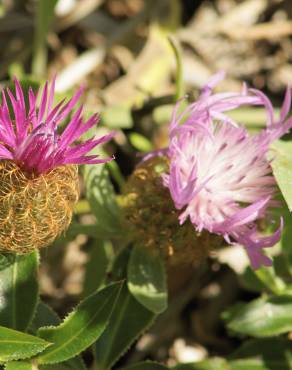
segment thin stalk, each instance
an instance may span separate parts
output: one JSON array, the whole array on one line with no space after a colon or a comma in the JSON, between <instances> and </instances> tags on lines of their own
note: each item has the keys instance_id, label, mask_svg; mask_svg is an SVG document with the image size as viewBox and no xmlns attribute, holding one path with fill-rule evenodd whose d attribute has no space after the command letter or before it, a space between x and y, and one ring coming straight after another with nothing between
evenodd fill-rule
<instances>
[{"instance_id":1,"label":"thin stalk","mask_svg":"<svg viewBox=\"0 0 292 370\"><path fill-rule=\"evenodd\" d=\"M183 97L185 94L185 90L183 78L183 67L181 55L181 50L180 46L178 42L174 37L170 36L169 35L168 40L172 49L173 50L176 62L176 93L174 99L175 102L179 99Z\"/></svg>"},{"instance_id":2,"label":"thin stalk","mask_svg":"<svg viewBox=\"0 0 292 370\"><path fill-rule=\"evenodd\" d=\"M57 0L40 0L36 2L35 28L34 31L33 54L32 65L32 71L35 76L40 77L44 77L46 71L47 65L48 52L47 47L47 35L49 30L49 26L53 16L54 12L54 8L56 4Z\"/></svg>"}]
</instances>

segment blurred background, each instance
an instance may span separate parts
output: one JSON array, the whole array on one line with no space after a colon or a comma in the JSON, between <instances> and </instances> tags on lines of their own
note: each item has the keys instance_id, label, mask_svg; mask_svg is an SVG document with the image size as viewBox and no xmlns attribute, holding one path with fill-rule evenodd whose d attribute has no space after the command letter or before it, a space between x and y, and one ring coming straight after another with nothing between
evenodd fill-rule
<instances>
[{"instance_id":1,"label":"blurred background","mask_svg":"<svg viewBox=\"0 0 292 370\"><path fill-rule=\"evenodd\" d=\"M116 138L119 153L118 160L127 157L127 163L122 163L123 171L130 173L133 164L128 154L136 149L144 151L151 149L154 137L154 145L161 146L163 139L162 125L169 118L169 109L166 105L173 102L176 85L176 63L174 51L168 39L169 35L181 51L181 82L191 97L195 97L198 90L213 72L224 69L227 73L227 79L220 85L220 89L238 90L243 80L267 93L274 103L279 105L285 85L292 83L292 67L290 63L292 56L292 6L290 0L146 0L46 0L42 1L2 0L0 7L0 79L5 80L14 75L31 80L40 80L57 76L57 93L69 95L75 87L83 84L86 89L85 104L88 112L101 111L102 124L108 128L125 129ZM264 119L260 112L252 117L247 112L243 117L245 123L262 124ZM161 132L161 137L157 137L156 130Z\"/></svg>"},{"instance_id":2,"label":"blurred background","mask_svg":"<svg viewBox=\"0 0 292 370\"><path fill-rule=\"evenodd\" d=\"M85 93L83 100L87 113L100 112L101 118L100 131L116 130L116 136L106 151L116 156L116 164L111 164L110 175L114 188L118 192L138 161L137 154L163 147L167 142L167 125L177 92L188 93L191 100L196 97L200 88L212 74L223 69L228 77L218 88L222 90L239 90L243 81L264 91L276 106L280 105L286 85L292 83L292 0L50 0L0 0L0 79L3 87L14 75L24 84L35 86L57 75L56 91L59 97L70 96L77 86L84 85ZM251 271L246 272L247 261L241 249L229 248L227 253L223 250L212 259L200 279L191 271L181 282L182 289L177 294L174 305L156 324L150 332L141 338L127 355L120 360L120 364L151 358L172 366L179 362L199 361L210 355L226 356L239 345L239 340L228 337L221 320L221 312L238 300L248 301L258 296L263 287L256 284ZM104 258L105 269L109 269L112 253L111 245L106 247L107 254L102 255L95 247L100 241L89 233L82 233L74 224L65 237L43 252L40 279L43 298L62 316L86 293L92 292L92 279L99 279L94 263L95 259ZM235 113L238 120L254 131L265 125L265 115L261 109L251 111L245 110ZM79 225L92 225L95 221L83 197L76 208L75 220ZM243 283L243 270L246 275Z\"/></svg>"}]
</instances>

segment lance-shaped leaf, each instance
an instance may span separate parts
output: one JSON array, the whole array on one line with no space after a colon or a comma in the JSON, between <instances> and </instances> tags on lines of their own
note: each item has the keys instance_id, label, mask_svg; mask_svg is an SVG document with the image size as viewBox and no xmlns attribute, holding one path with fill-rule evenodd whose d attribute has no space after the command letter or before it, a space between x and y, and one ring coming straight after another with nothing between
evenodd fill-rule
<instances>
[{"instance_id":1,"label":"lance-shaped leaf","mask_svg":"<svg viewBox=\"0 0 292 370\"><path fill-rule=\"evenodd\" d=\"M90 204L91 210L96 217L98 226L103 230L109 233L117 231L120 231L120 211L116 201L115 193L112 185L106 165L85 165L83 174L86 188L86 196Z\"/></svg>"},{"instance_id":2,"label":"lance-shaped leaf","mask_svg":"<svg viewBox=\"0 0 292 370\"><path fill-rule=\"evenodd\" d=\"M157 314L163 312L167 307L167 292L166 275L164 265L164 263L158 255L157 256L150 252L145 248L136 245L132 250L128 267L128 286L130 291L137 300L144 306L151 311Z\"/></svg>"},{"instance_id":3,"label":"lance-shaped leaf","mask_svg":"<svg viewBox=\"0 0 292 370\"><path fill-rule=\"evenodd\" d=\"M120 292L121 283L115 283L93 294L80 303L76 308L59 326L55 327L40 328L37 334L42 338L54 344L38 357L38 363L43 364L47 364L58 363L74 357L91 345L102 333L105 329L107 325L116 301Z\"/></svg>"},{"instance_id":4,"label":"lance-shaped leaf","mask_svg":"<svg viewBox=\"0 0 292 370\"><path fill-rule=\"evenodd\" d=\"M40 300L37 306L35 314L29 329L33 334L37 333L37 331L40 327L47 326L54 326L59 325L61 321L59 317L55 311L49 306Z\"/></svg>"},{"instance_id":5,"label":"lance-shaped leaf","mask_svg":"<svg viewBox=\"0 0 292 370\"><path fill-rule=\"evenodd\" d=\"M247 304L239 304L233 307L224 313L224 318L227 322L227 326L231 331L242 334L258 337L266 337L281 334L292 330L292 296L276 296L269 298L261 298L253 301Z\"/></svg>"},{"instance_id":6,"label":"lance-shaped leaf","mask_svg":"<svg viewBox=\"0 0 292 370\"><path fill-rule=\"evenodd\" d=\"M38 282L37 278L38 260L38 256L36 252L26 255L7 254L2 256L2 262L0 266L0 325L22 331L25 331L30 323L34 314L38 298Z\"/></svg>"},{"instance_id":7,"label":"lance-shaped leaf","mask_svg":"<svg viewBox=\"0 0 292 370\"><path fill-rule=\"evenodd\" d=\"M155 314L148 310L138 302L133 297L129 292L126 284L122 289L121 293L118 299L109 324L105 331L97 341L95 347L96 360L97 364L97 368L108 369L118 360L121 355L123 355L137 337L149 327L155 318Z\"/></svg>"},{"instance_id":8,"label":"lance-shaped leaf","mask_svg":"<svg viewBox=\"0 0 292 370\"><path fill-rule=\"evenodd\" d=\"M46 304L40 301L37 307L35 316L30 326L30 330L35 334L39 328L43 326L55 326L61 323L61 321L57 314L53 310L53 309ZM50 370L64 370L62 369L69 370L87 370L80 355L76 357L71 359L61 364L48 365L48 369L43 365L41 369L48 370L50 366Z\"/></svg>"},{"instance_id":9,"label":"lance-shaped leaf","mask_svg":"<svg viewBox=\"0 0 292 370\"><path fill-rule=\"evenodd\" d=\"M29 358L44 350L44 349L50 345L50 343L40 338L7 328L3 327L0 327L0 361L5 362L9 361Z\"/></svg>"}]
</instances>

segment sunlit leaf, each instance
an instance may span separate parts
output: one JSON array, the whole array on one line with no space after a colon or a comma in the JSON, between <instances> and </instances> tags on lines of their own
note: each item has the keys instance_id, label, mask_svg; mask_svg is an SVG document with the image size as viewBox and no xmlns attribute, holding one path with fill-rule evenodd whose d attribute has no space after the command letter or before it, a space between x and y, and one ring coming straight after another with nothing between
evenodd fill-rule
<instances>
[{"instance_id":1,"label":"sunlit leaf","mask_svg":"<svg viewBox=\"0 0 292 370\"><path fill-rule=\"evenodd\" d=\"M129 139L134 148L141 152L148 152L152 150L153 150L153 146L149 140L144 136L136 132L133 132L129 134Z\"/></svg>"},{"instance_id":2,"label":"sunlit leaf","mask_svg":"<svg viewBox=\"0 0 292 370\"><path fill-rule=\"evenodd\" d=\"M230 309L225 312L224 317L226 321L228 329L236 333L248 335L256 337L266 337L281 334L292 330L292 296L275 296L277 297L265 298L260 298L247 304L239 304Z\"/></svg>"},{"instance_id":3,"label":"sunlit leaf","mask_svg":"<svg viewBox=\"0 0 292 370\"><path fill-rule=\"evenodd\" d=\"M44 350L44 349L50 345L50 343L40 338L30 335L14 330L3 327L0 327L0 361L4 362L9 361L29 358Z\"/></svg>"},{"instance_id":4,"label":"sunlit leaf","mask_svg":"<svg viewBox=\"0 0 292 370\"><path fill-rule=\"evenodd\" d=\"M61 323L61 321L57 314L53 310L53 309L46 304L40 301L37 307L36 313L32 322L30 326L30 330L35 334L39 328L45 326L55 326ZM53 364L55 365L50 365L50 369L57 370L86 370L85 366L81 357L82 356L77 356L59 365ZM49 370L46 366L42 366L42 369Z\"/></svg>"},{"instance_id":5,"label":"sunlit leaf","mask_svg":"<svg viewBox=\"0 0 292 370\"><path fill-rule=\"evenodd\" d=\"M102 333L105 329L107 325L120 291L121 283L115 283L93 294L80 303L76 308L59 326L53 327L46 327L38 329L38 333L40 337L54 344L38 357L39 364L47 364L58 363L74 357L92 344Z\"/></svg>"},{"instance_id":6,"label":"sunlit leaf","mask_svg":"<svg viewBox=\"0 0 292 370\"><path fill-rule=\"evenodd\" d=\"M5 366L5 370L34 370L34 366L33 365L30 361L14 361L7 363Z\"/></svg>"},{"instance_id":7,"label":"sunlit leaf","mask_svg":"<svg viewBox=\"0 0 292 370\"><path fill-rule=\"evenodd\" d=\"M133 295L141 304L154 313L162 313L167 307L167 294L166 277L164 263L159 256L157 256L149 252L146 248L140 247L134 247L132 251L128 267L128 286L130 291Z\"/></svg>"},{"instance_id":8,"label":"sunlit leaf","mask_svg":"<svg viewBox=\"0 0 292 370\"><path fill-rule=\"evenodd\" d=\"M99 166L93 165L86 165L84 168L84 178L86 189L86 196L90 204L91 209L97 220L97 225L103 230L107 232L117 232L120 230L119 219L120 221L119 209L116 200L114 190L109 178L109 174L106 166L100 165Z\"/></svg>"}]
</instances>

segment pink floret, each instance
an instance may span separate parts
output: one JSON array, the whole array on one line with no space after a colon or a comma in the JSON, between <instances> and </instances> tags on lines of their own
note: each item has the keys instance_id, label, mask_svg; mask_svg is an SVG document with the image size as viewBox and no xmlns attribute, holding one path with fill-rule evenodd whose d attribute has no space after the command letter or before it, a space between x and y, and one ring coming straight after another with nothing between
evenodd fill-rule
<instances>
[{"instance_id":1,"label":"pink floret","mask_svg":"<svg viewBox=\"0 0 292 370\"><path fill-rule=\"evenodd\" d=\"M54 79L50 87L47 82L43 89L35 94L30 87L28 94L28 109L26 108L23 90L18 80L15 78L15 97L9 88L2 92L2 103L0 107L0 160L6 159L15 161L24 169L38 174L45 173L53 169L58 166L69 164L95 164L107 162L113 158L99 159L97 155L86 155L96 146L106 142L113 137L113 132L98 139L92 138L82 143L73 145L73 143L92 127L98 123L99 119L98 115L94 114L85 123L82 115L83 107L81 106L73 113L71 119L62 133L58 134L58 127L69 115L77 105L83 90L81 87L72 98L68 102L62 101L54 106L54 92L55 82ZM13 113L11 114L9 110L8 98L9 98ZM38 95L40 95L40 103L38 104Z\"/></svg>"},{"instance_id":2,"label":"pink floret","mask_svg":"<svg viewBox=\"0 0 292 370\"><path fill-rule=\"evenodd\" d=\"M275 120L272 105L268 98L260 91L253 89L249 89L244 85L241 93L223 93L213 94L212 89L225 75L221 72L211 78L203 89L199 99L187 107L182 113L178 114L180 102L175 107L170 125L170 143L166 152L170 162L170 172L163 176L164 185L168 187L176 208L183 210L178 220L182 224L189 218L197 231L207 230L212 233L220 234L231 244L235 242L242 244L245 248L249 256L253 269L259 268L261 265L270 266L272 262L268 257L263 254L263 249L274 245L281 239L282 221L278 230L271 236L259 236L256 221L265 218L269 209L275 205L276 184L267 155L271 143L289 131L292 126L292 118L286 119L290 108L291 100L291 91L287 89L279 120ZM267 127L257 135L250 135L245 128L240 126L224 113L244 105L263 106L267 111Z\"/></svg>"}]
</instances>

